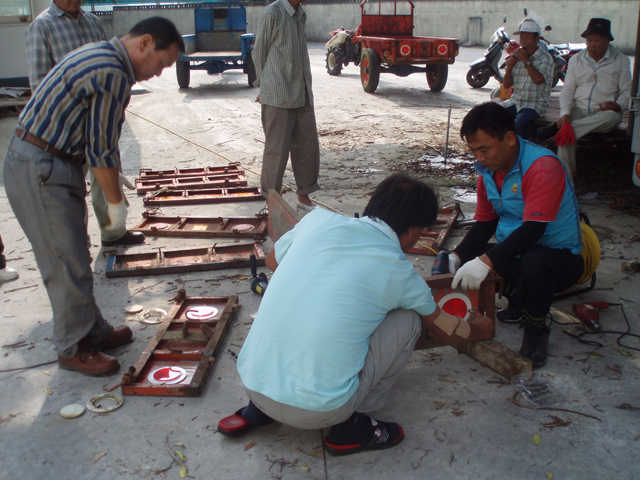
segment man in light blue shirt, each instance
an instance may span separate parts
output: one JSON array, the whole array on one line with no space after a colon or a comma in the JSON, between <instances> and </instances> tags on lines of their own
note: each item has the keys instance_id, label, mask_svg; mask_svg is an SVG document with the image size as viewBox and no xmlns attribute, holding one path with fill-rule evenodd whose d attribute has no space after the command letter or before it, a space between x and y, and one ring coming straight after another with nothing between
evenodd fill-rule
<instances>
[{"instance_id":1,"label":"man in light blue shirt","mask_svg":"<svg viewBox=\"0 0 640 480\"><path fill-rule=\"evenodd\" d=\"M331 454L342 455L364 450L389 448L398 444L404 437L402 428L395 423L377 421L365 414L382 407L394 382L408 363L423 325L435 337L454 343L477 338L492 326L466 323L439 310L426 283L403 254L414 246L424 228L434 224L437 214L437 198L427 185L406 175L396 174L383 181L376 189L361 219L346 217L319 209L308 214L296 227L281 238L267 257L267 266L275 272L238 359L238 371L251 399L249 406L220 421L219 432L233 436L243 433L252 426L266 424L274 420L303 429L332 427L323 444Z\"/></svg>"}]
</instances>

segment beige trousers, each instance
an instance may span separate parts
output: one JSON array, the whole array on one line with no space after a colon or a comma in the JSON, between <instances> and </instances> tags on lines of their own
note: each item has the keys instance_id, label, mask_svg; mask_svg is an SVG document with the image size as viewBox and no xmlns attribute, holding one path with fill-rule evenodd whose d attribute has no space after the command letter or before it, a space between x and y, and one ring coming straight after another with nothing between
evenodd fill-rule
<instances>
[{"instance_id":1,"label":"beige trousers","mask_svg":"<svg viewBox=\"0 0 640 480\"><path fill-rule=\"evenodd\" d=\"M261 193L267 199L269 189L275 189L278 193L282 191L283 178L289 157L291 155L291 166L294 174L298 195L307 195L321 188L318 184L319 168L319 144L314 110L313 106L309 105L294 109L285 109L262 104L262 122L265 134L265 145L261 175Z\"/></svg>"},{"instance_id":2,"label":"beige trousers","mask_svg":"<svg viewBox=\"0 0 640 480\"><path fill-rule=\"evenodd\" d=\"M557 155L564 165L571 180L575 176L576 166L575 154L578 140L587 134L593 132L607 132L617 127L621 122L622 118L622 114L610 110L597 112L589 116L581 110L573 108L571 112L571 122L575 135L576 143L558 147Z\"/></svg>"}]
</instances>

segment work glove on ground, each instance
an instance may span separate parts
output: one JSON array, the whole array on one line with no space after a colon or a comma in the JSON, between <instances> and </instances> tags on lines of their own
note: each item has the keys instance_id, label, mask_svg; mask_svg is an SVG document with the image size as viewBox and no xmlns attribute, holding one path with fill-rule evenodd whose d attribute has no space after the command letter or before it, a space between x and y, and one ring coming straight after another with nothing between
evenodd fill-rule
<instances>
[{"instance_id":1,"label":"work glove on ground","mask_svg":"<svg viewBox=\"0 0 640 480\"><path fill-rule=\"evenodd\" d=\"M128 213L126 205L125 205L124 196L120 203L114 204L107 202L107 212L109 217L110 223L102 228L108 231L115 231L120 229L125 228L126 222L126 218Z\"/></svg>"},{"instance_id":2,"label":"work glove on ground","mask_svg":"<svg viewBox=\"0 0 640 480\"><path fill-rule=\"evenodd\" d=\"M119 180L120 186L125 186L129 189L131 190L135 190L136 188L134 184L125 176L121 173L119 175Z\"/></svg>"},{"instance_id":3,"label":"work glove on ground","mask_svg":"<svg viewBox=\"0 0 640 480\"><path fill-rule=\"evenodd\" d=\"M452 283L452 288L456 288L459 283L464 290L477 290L482 282L487 276L491 268L491 267L482 261L479 256L468 262L458 269Z\"/></svg>"},{"instance_id":4,"label":"work glove on ground","mask_svg":"<svg viewBox=\"0 0 640 480\"><path fill-rule=\"evenodd\" d=\"M575 144L575 133L572 127L570 122L565 122L562 127L554 137L554 141L558 146L562 146L566 145L570 143L571 145Z\"/></svg>"}]
</instances>

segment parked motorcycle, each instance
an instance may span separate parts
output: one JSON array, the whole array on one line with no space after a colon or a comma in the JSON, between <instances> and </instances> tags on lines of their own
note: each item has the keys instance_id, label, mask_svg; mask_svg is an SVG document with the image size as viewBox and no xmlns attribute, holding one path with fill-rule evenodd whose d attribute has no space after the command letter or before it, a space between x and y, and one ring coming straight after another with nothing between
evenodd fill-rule
<instances>
[{"instance_id":1,"label":"parked motorcycle","mask_svg":"<svg viewBox=\"0 0 640 480\"><path fill-rule=\"evenodd\" d=\"M499 82L503 83L503 77L500 71L499 66L503 48L511 42L504 28L508 18L504 15L502 25L493 33L489 47L484 51L484 57L475 61L470 64L470 68L466 76L466 80L469 85L474 88L480 88L486 85L492 76Z\"/></svg>"}]
</instances>

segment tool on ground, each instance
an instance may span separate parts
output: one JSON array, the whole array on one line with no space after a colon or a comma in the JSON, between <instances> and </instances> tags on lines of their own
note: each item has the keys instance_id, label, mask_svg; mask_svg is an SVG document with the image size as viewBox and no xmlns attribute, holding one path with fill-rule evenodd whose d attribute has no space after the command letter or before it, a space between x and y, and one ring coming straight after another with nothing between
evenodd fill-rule
<instances>
[{"instance_id":1,"label":"tool on ground","mask_svg":"<svg viewBox=\"0 0 640 480\"><path fill-rule=\"evenodd\" d=\"M257 264L255 255L250 255L250 265L252 277L251 284L251 290L256 293L262 296L266 290L268 285L268 281L265 273L261 272L258 276L257 271Z\"/></svg>"},{"instance_id":2,"label":"tool on ground","mask_svg":"<svg viewBox=\"0 0 640 480\"><path fill-rule=\"evenodd\" d=\"M436 256L431 272L431 275L441 275L450 273L449 270L449 251L440 251Z\"/></svg>"},{"instance_id":3,"label":"tool on ground","mask_svg":"<svg viewBox=\"0 0 640 480\"><path fill-rule=\"evenodd\" d=\"M607 309L609 305L607 302L589 302L587 303L583 303L573 304L572 307L575 313L584 324L595 332L601 332L601 326L599 323L599 310Z\"/></svg>"}]
</instances>

